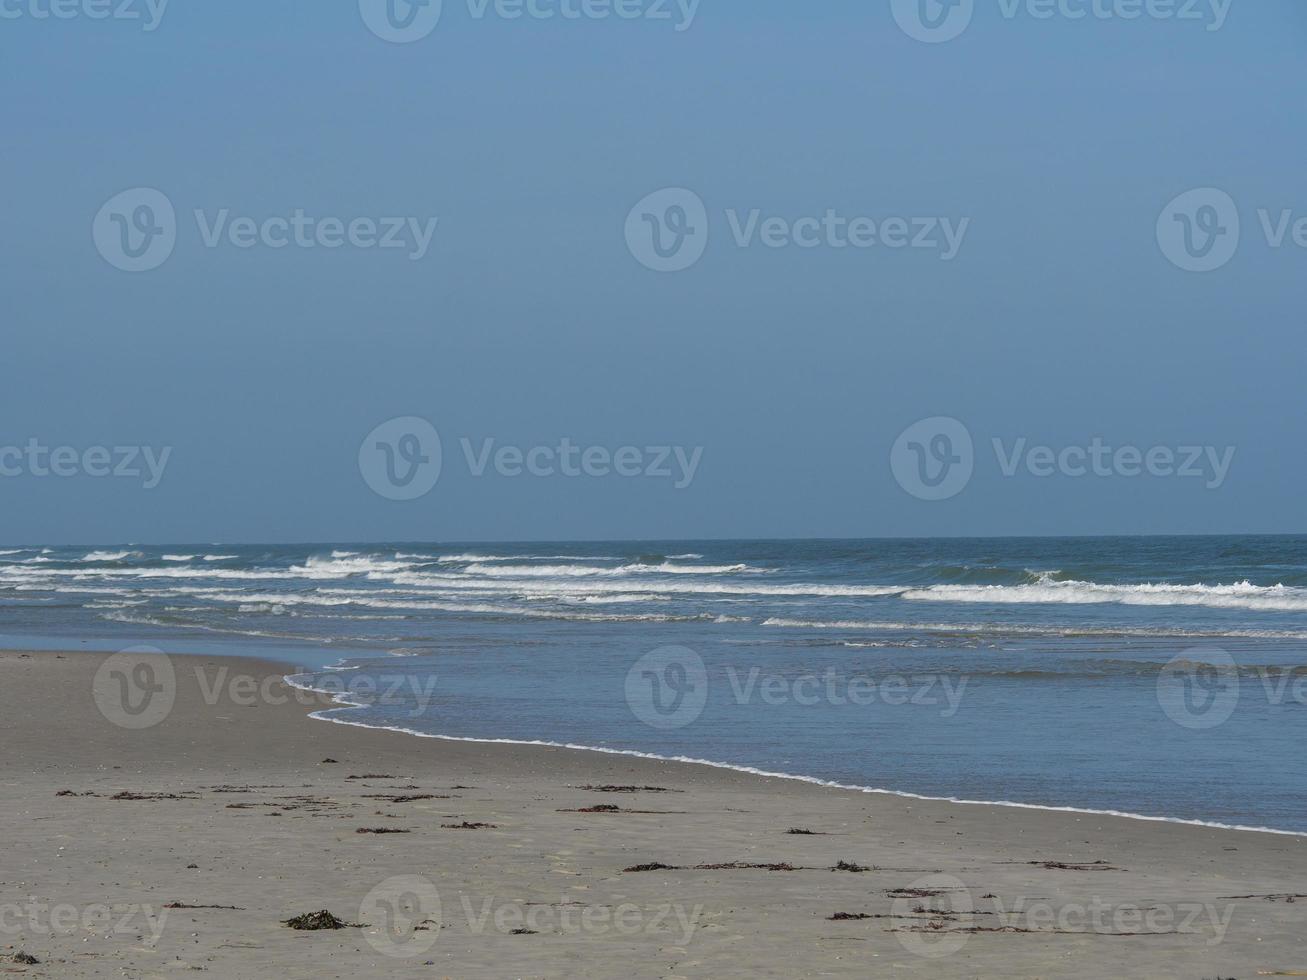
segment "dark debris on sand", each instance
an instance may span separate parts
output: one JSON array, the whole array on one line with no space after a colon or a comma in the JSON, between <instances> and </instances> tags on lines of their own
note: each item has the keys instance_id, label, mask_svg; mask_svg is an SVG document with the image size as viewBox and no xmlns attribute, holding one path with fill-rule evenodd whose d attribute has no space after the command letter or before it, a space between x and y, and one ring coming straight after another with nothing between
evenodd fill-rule
<instances>
[{"instance_id":1,"label":"dark debris on sand","mask_svg":"<svg viewBox=\"0 0 1307 980\"><path fill-rule=\"evenodd\" d=\"M440 825L444 829L476 830L487 829L498 829L497 825L488 823L463 821L462 823L453 824L453 823Z\"/></svg>"},{"instance_id":2,"label":"dark debris on sand","mask_svg":"<svg viewBox=\"0 0 1307 980\"><path fill-rule=\"evenodd\" d=\"M292 929L308 931L325 930L336 930L348 928L363 928L362 924L345 922L324 909L318 912L302 914L286 920L282 920L284 925Z\"/></svg>"},{"instance_id":3,"label":"dark debris on sand","mask_svg":"<svg viewBox=\"0 0 1307 980\"><path fill-rule=\"evenodd\" d=\"M685 791L653 786L619 785L609 785L583 785L568 788L594 792L613 793L662 792L672 792L679 793Z\"/></svg>"},{"instance_id":4,"label":"dark debris on sand","mask_svg":"<svg viewBox=\"0 0 1307 980\"><path fill-rule=\"evenodd\" d=\"M412 832L408 829L388 828L383 827L373 828L362 827L355 830L356 834L406 834Z\"/></svg>"},{"instance_id":5,"label":"dark debris on sand","mask_svg":"<svg viewBox=\"0 0 1307 980\"><path fill-rule=\"evenodd\" d=\"M873 870L870 866L864 866L854 863L840 860L829 870L836 871L859 873L867 872Z\"/></svg>"},{"instance_id":6,"label":"dark debris on sand","mask_svg":"<svg viewBox=\"0 0 1307 980\"><path fill-rule=\"evenodd\" d=\"M227 905L218 905L190 904L178 902L164 904L163 908L167 909L184 910L199 910L203 909L224 910L233 910L244 911L245 908Z\"/></svg>"},{"instance_id":7,"label":"dark debris on sand","mask_svg":"<svg viewBox=\"0 0 1307 980\"><path fill-rule=\"evenodd\" d=\"M561 809L557 812L566 813L603 814L638 814L671 815L679 812L674 811L655 811L631 809L624 809L618 806L609 804L601 804L589 807L568 809Z\"/></svg>"},{"instance_id":8,"label":"dark debris on sand","mask_svg":"<svg viewBox=\"0 0 1307 980\"><path fill-rule=\"evenodd\" d=\"M1279 893L1275 894L1256 894L1232 896L1223 896L1222 899L1263 899L1270 902L1274 902L1283 901L1291 904L1295 903L1297 899L1303 898L1307 898L1307 894L1299 893Z\"/></svg>"},{"instance_id":9,"label":"dark debris on sand","mask_svg":"<svg viewBox=\"0 0 1307 980\"><path fill-rule=\"evenodd\" d=\"M783 872L789 872L803 870L815 870L792 865L787 863L756 863L734 862L711 864L701 864L689 867L667 865L657 862L633 866L623 869L624 873L643 872L665 870L687 870L710 871L733 870L761 870Z\"/></svg>"},{"instance_id":10,"label":"dark debris on sand","mask_svg":"<svg viewBox=\"0 0 1307 980\"><path fill-rule=\"evenodd\" d=\"M945 894L945 890L937 889L909 888L896 888L886 890L885 894L891 897L898 898L921 898L936 897Z\"/></svg>"},{"instance_id":11,"label":"dark debris on sand","mask_svg":"<svg viewBox=\"0 0 1307 980\"><path fill-rule=\"evenodd\" d=\"M21 951L13 955L13 962L25 965L36 965L40 963L40 959Z\"/></svg>"},{"instance_id":12,"label":"dark debris on sand","mask_svg":"<svg viewBox=\"0 0 1307 980\"><path fill-rule=\"evenodd\" d=\"M1066 863L1054 861L1030 861L1025 863L1035 866L1050 870L1085 871L1118 871L1122 869L1108 865L1106 861L1099 860L1091 863Z\"/></svg>"}]
</instances>

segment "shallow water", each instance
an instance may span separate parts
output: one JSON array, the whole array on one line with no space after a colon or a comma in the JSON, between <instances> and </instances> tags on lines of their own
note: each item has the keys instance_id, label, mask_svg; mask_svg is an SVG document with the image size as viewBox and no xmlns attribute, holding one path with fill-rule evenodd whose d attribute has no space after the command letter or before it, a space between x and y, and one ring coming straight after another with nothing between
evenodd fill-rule
<instances>
[{"instance_id":1,"label":"shallow water","mask_svg":"<svg viewBox=\"0 0 1307 980\"><path fill-rule=\"evenodd\" d=\"M0 635L16 646L86 645L104 650L149 643L171 652L252 652L321 667L343 661L360 669L335 676L365 708L341 713L351 719L435 734L560 742L695 758L920 794L1079 807L1307 831L1307 776L1298 754L1307 728L1307 537L1212 537L433 545L201 546L0 549ZM300 682L323 684L332 674L318 672Z\"/></svg>"}]
</instances>

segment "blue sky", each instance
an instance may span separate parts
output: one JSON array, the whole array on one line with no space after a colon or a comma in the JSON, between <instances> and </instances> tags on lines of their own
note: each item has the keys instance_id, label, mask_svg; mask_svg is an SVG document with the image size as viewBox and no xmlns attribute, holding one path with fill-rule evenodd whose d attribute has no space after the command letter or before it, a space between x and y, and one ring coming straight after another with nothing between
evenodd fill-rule
<instances>
[{"instance_id":1,"label":"blue sky","mask_svg":"<svg viewBox=\"0 0 1307 980\"><path fill-rule=\"evenodd\" d=\"M1067 17L1091 4L977 0L959 36L933 44L908 36L886 2L701 0L691 23L670 3L670 18L508 18L475 0L446 0L434 30L405 44L385 41L368 28L358 3L168 3L157 23L90 16L96 0L76 0L67 19L41 17L50 0L7 0L0 26L5 217L0 262L8 369L0 393L0 447L71 447L83 461L69 477L43 476L11 454L0 483L0 540L11 542L441 540L1301 531L1304 249L1291 223L1307 215L1307 142L1294 110L1303 100L1307 10L1294 0L1154 3L1195 17L1125 16L1144 0L1097 0L1101 16ZM1236 450L1219 487L1204 477L1003 473L1014 446L1085 447L1096 437L1114 447ZM417 500L388 500L360 473L360 446L376 426L396 417L424 417L441 434L440 480ZM932 416L960 420L974 441L974 475L946 500L922 500L896 481L890 455L900 432ZM664 188L686 188L703 204L708 242L696 262L675 273L647 269L623 233L636 202ZM123 272L97 248L97 215L120 191L158 190L175 209L175 247L155 269ZM1238 250L1211 272L1181 269L1158 243L1167 203L1198 187L1222 191L1238 210ZM405 219L403 237L437 219L427 248L237 246L232 221L314 220ZM877 228L966 227L954 256L932 247L763 245L761 223L830 214ZM598 450L639 449L640 476L476 473L465 449L559 447L561 440ZM172 447L159 485L87 473L83 453L91 447ZM662 446L702 451L691 482L648 474ZM742 244L732 233L756 212L757 235ZM656 14L655 0L626 0L628 10Z\"/></svg>"}]
</instances>

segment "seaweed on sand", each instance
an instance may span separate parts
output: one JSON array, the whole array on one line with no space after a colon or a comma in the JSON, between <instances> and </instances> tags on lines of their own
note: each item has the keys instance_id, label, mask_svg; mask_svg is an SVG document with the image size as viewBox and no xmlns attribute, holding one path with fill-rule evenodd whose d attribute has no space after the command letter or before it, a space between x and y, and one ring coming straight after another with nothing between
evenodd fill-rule
<instances>
[{"instance_id":1,"label":"seaweed on sand","mask_svg":"<svg viewBox=\"0 0 1307 980\"><path fill-rule=\"evenodd\" d=\"M283 924L292 929L308 931L325 930L336 930L348 928L363 928L363 924L346 922L336 917L326 909L316 912L302 914L283 921Z\"/></svg>"},{"instance_id":2,"label":"seaweed on sand","mask_svg":"<svg viewBox=\"0 0 1307 980\"><path fill-rule=\"evenodd\" d=\"M833 871L840 871L858 873L866 872L873 869L868 866L864 866L854 863L840 860L830 869Z\"/></svg>"}]
</instances>

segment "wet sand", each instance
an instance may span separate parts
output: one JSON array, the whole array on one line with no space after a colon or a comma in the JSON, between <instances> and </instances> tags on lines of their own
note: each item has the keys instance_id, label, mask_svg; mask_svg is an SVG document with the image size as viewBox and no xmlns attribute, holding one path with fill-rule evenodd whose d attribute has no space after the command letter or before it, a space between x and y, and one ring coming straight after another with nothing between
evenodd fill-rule
<instances>
[{"instance_id":1,"label":"wet sand","mask_svg":"<svg viewBox=\"0 0 1307 980\"><path fill-rule=\"evenodd\" d=\"M935 802L840 790L709 767L553 748L447 741L327 723L306 716L325 703L283 685L284 666L240 658L174 657L176 694L163 720L104 707L114 688L101 654L0 653L0 816L7 840L0 856L0 970L61 977L171 977L196 969L220 977L1187 977L1307 976L1307 838L1051 811ZM283 920L323 909L347 926L315 931L292 930ZM14 962L19 951L40 963Z\"/></svg>"}]
</instances>

